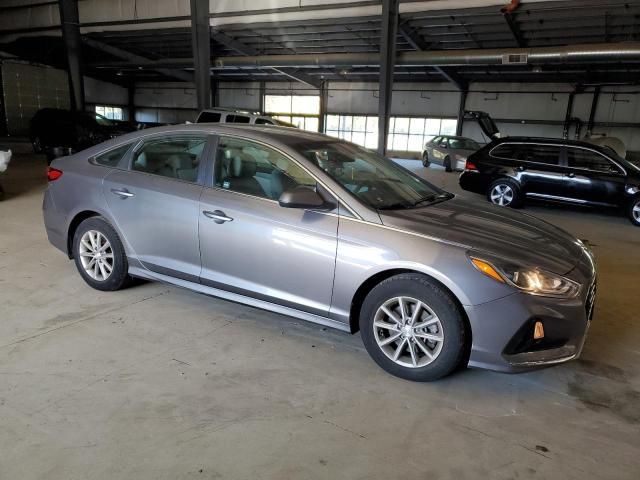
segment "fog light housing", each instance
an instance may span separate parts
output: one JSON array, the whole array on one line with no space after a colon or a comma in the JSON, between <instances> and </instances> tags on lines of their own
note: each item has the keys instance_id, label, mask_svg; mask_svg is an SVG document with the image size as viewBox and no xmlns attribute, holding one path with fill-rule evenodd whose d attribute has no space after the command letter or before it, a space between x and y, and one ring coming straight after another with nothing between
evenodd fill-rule
<instances>
[{"instance_id":1,"label":"fog light housing","mask_svg":"<svg viewBox=\"0 0 640 480\"><path fill-rule=\"evenodd\" d=\"M543 323L539 321L536 321L534 326L534 330L533 335L534 340L538 340L544 338L545 335Z\"/></svg>"}]
</instances>

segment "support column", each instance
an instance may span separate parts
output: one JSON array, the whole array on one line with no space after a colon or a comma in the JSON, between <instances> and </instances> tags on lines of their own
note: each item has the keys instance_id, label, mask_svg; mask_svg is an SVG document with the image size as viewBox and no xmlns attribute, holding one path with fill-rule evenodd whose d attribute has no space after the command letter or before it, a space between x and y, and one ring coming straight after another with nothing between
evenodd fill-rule
<instances>
[{"instance_id":1,"label":"support column","mask_svg":"<svg viewBox=\"0 0 640 480\"><path fill-rule=\"evenodd\" d=\"M135 80L130 80L128 87L128 121L132 123L136 123L135 108Z\"/></svg>"},{"instance_id":2,"label":"support column","mask_svg":"<svg viewBox=\"0 0 640 480\"><path fill-rule=\"evenodd\" d=\"M84 110L85 104L85 100L81 51L81 37L79 27L79 18L77 0L59 0L59 8L63 38L65 45L67 58L70 94L70 102L72 110Z\"/></svg>"},{"instance_id":3,"label":"support column","mask_svg":"<svg viewBox=\"0 0 640 480\"><path fill-rule=\"evenodd\" d=\"M259 84L259 110L260 114L265 114L265 103L264 103L266 91L266 86L265 81L260 81Z\"/></svg>"},{"instance_id":4,"label":"support column","mask_svg":"<svg viewBox=\"0 0 640 480\"><path fill-rule=\"evenodd\" d=\"M382 17L382 26L380 42L381 47L379 89L378 130L378 153L385 156L387 148L387 140L389 129L389 123L393 84L393 74L395 62L396 50L396 41L398 22L398 6L399 0L383 0Z\"/></svg>"},{"instance_id":5,"label":"support column","mask_svg":"<svg viewBox=\"0 0 640 480\"><path fill-rule=\"evenodd\" d=\"M191 23L192 43L194 66L194 77L196 89L197 104L199 111L211 107L211 79L210 71L211 65L209 19L209 0L190 0L191 12Z\"/></svg>"},{"instance_id":6,"label":"support column","mask_svg":"<svg viewBox=\"0 0 640 480\"><path fill-rule=\"evenodd\" d=\"M563 138L568 139L572 116L574 99L575 97L575 92L571 92L569 96L568 101L566 113L565 120L563 128Z\"/></svg>"},{"instance_id":7,"label":"support column","mask_svg":"<svg viewBox=\"0 0 640 480\"><path fill-rule=\"evenodd\" d=\"M586 137L589 138L591 137L595 119L595 115L597 110L599 99L601 88L600 86L596 86L593 95L589 118L587 128Z\"/></svg>"},{"instance_id":8,"label":"support column","mask_svg":"<svg viewBox=\"0 0 640 480\"><path fill-rule=\"evenodd\" d=\"M456 135L461 137L463 130L464 114L466 106L466 101L468 93L468 90L460 90L460 100L458 113L457 120Z\"/></svg>"},{"instance_id":9,"label":"support column","mask_svg":"<svg viewBox=\"0 0 640 480\"><path fill-rule=\"evenodd\" d=\"M328 83L325 79L321 82L320 95L319 118L319 133L325 133L326 127L326 119L328 96Z\"/></svg>"}]
</instances>

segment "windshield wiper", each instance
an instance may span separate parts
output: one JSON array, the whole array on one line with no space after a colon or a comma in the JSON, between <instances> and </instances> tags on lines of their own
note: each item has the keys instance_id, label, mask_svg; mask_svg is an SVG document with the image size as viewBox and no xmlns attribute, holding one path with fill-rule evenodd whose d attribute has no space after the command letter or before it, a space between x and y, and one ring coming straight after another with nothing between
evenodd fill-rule
<instances>
[{"instance_id":1,"label":"windshield wiper","mask_svg":"<svg viewBox=\"0 0 640 480\"><path fill-rule=\"evenodd\" d=\"M412 204L414 207L424 203L433 203L450 199L454 196L453 194L446 192L437 195L433 194L420 199Z\"/></svg>"},{"instance_id":2,"label":"windshield wiper","mask_svg":"<svg viewBox=\"0 0 640 480\"><path fill-rule=\"evenodd\" d=\"M376 208L379 210L397 210L410 208L414 206L412 203L400 202L397 203L379 206Z\"/></svg>"}]
</instances>

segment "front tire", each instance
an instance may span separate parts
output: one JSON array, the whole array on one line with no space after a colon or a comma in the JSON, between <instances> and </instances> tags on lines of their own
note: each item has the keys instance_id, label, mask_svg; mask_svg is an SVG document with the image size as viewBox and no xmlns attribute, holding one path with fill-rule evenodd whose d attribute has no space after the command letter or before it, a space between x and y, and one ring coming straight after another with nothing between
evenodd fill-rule
<instances>
[{"instance_id":1,"label":"front tire","mask_svg":"<svg viewBox=\"0 0 640 480\"><path fill-rule=\"evenodd\" d=\"M73 257L78 271L87 284L95 289L105 291L116 291L126 286L131 280L128 274L128 263L122 243L114 228L102 217L90 217L82 222L75 231L73 242Z\"/></svg>"},{"instance_id":2,"label":"front tire","mask_svg":"<svg viewBox=\"0 0 640 480\"><path fill-rule=\"evenodd\" d=\"M446 172L450 172L454 171L452 169L450 157L446 157L444 160L443 165L445 169Z\"/></svg>"},{"instance_id":3,"label":"front tire","mask_svg":"<svg viewBox=\"0 0 640 480\"><path fill-rule=\"evenodd\" d=\"M520 188L514 181L507 179L498 179L491 184L487 193L487 199L495 205L502 207L520 208L523 204L523 197Z\"/></svg>"},{"instance_id":4,"label":"front tire","mask_svg":"<svg viewBox=\"0 0 640 480\"><path fill-rule=\"evenodd\" d=\"M423 153L422 162L423 166L425 167L429 167L431 162L430 163L429 157L427 152L426 151Z\"/></svg>"},{"instance_id":5,"label":"front tire","mask_svg":"<svg viewBox=\"0 0 640 480\"><path fill-rule=\"evenodd\" d=\"M467 331L463 317L456 303L451 295L436 283L424 275L416 274L400 274L387 279L372 289L363 302L360 313L360 330L365 347L372 358L379 366L392 375L409 380L423 382L436 380L452 373L462 362L465 357Z\"/></svg>"},{"instance_id":6,"label":"front tire","mask_svg":"<svg viewBox=\"0 0 640 480\"><path fill-rule=\"evenodd\" d=\"M627 212L630 222L636 226L640 226L640 196L636 196L630 203Z\"/></svg>"}]
</instances>

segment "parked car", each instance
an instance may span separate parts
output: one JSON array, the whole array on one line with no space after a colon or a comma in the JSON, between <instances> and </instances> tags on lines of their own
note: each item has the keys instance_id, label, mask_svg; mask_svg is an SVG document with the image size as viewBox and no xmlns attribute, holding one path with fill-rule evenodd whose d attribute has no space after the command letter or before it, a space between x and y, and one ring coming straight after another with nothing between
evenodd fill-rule
<instances>
[{"instance_id":1,"label":"parked car","mask_svg":"<svg viewBox=\"0 0 640 480\"><path fill-rule=\"evenodd\" d=\"M236 123L245 124L272 125L290 127L295 127L295 125L288 123L266 115L262 115L258 112L253 112L245 110L222 108L214 108L201 111L196 119L196 123Z\"/></svg>"},{"instance_id":2,"label":"parked car","mask_svg":"<svg viewBox=\"0 0 640 480\"><path fill-rule=\"evenodd\" d=\"M45 108L38 111L30 121L30 137L35 153L45 152L50 160L61 154L69 154L99 143L122 134L137 130L137 125L127 122L111 120L94 112L84 111L74 111L52 108Z\"/></svg>"},{"instance_id":3,"label":"parked car","mask_svg":"<svg viewBox=\"0 0 640 480\"><path fill-rule=\"evenodd\" d=\"M359 330L367 351L382 368L399 377L419 381L435 380L464 365L513 372L568 361L580 355L594 307L596 273L593 255L585 244L553 225L515 211L495 207L481 208L442 190L374 152L329 136L293 129L252 126L193 124L150 129L120 137L52 163L43 203L45 228L51 243L73 259L82 278L93 288L112 292L126 286L131 277L160 281L353 333Z\"/></svg>"},{"instance_id":4,"label":"parked car","mask_svg":"<svg viewBox=\"0 0 640 480\"><path fill-rule=\"evenodd\" d=\"M521 207L527 199L534 199L580 205L613 207L625 212L634 225L640 226L640 167L618 156L612 149L583 142L557 139L518 137L509 137L494 141L467 159L466 167L459 180L460 186L465 190L487 195L489 201L500 206Z\"/></svg>"},{"instance_id":5,"label":"parked car","mask_svg":"<svg viewBox=\"0 0 640 480\"><path fill-rule=\"evenodd\" d=\"M459 136L443 136L437 136L425 144L422 159L422 164L427 168L432 162L444 166L447 172L464 169L467 157L481 148L479 144L471 139Z\"/></svg>"}]
</instances>

